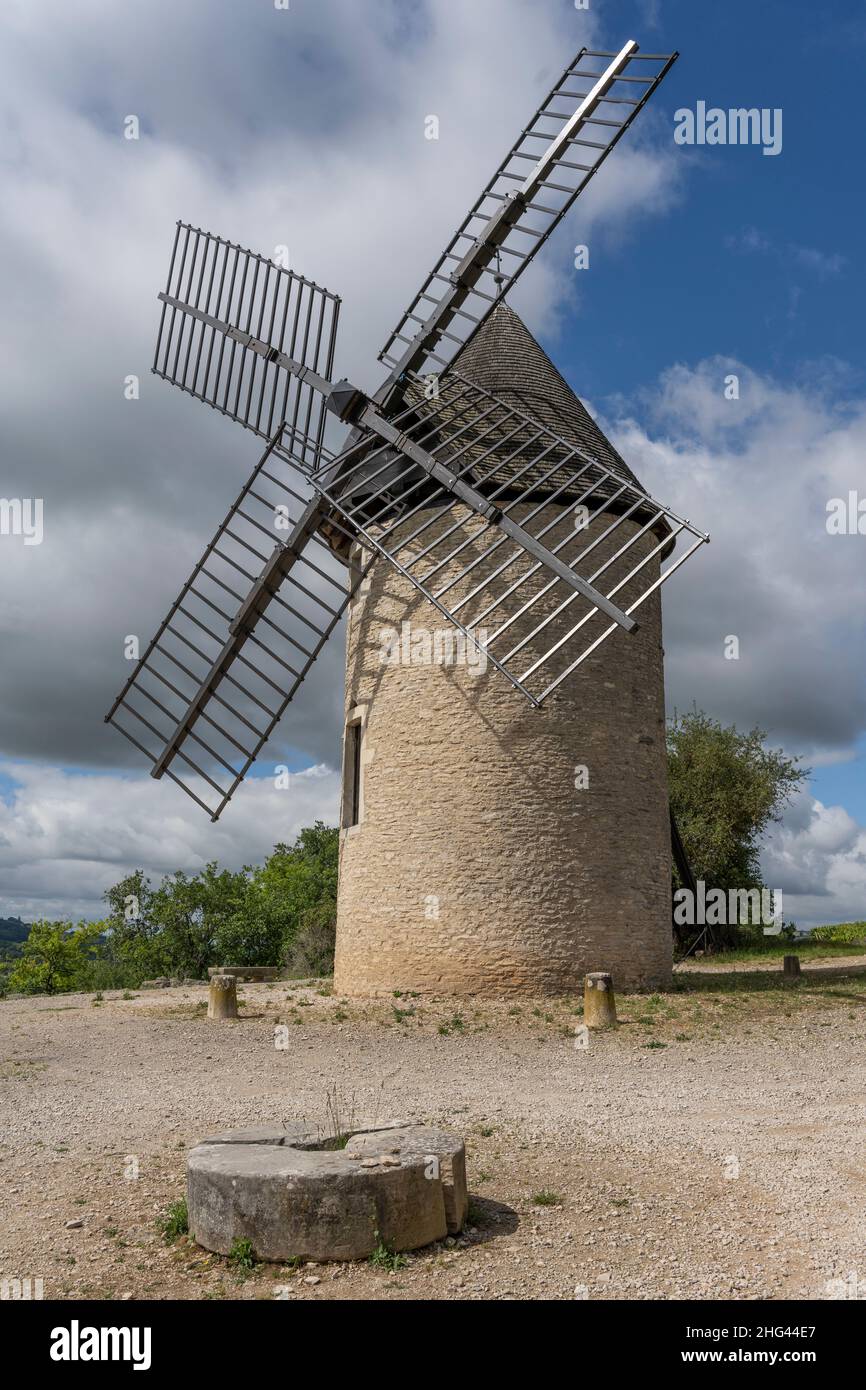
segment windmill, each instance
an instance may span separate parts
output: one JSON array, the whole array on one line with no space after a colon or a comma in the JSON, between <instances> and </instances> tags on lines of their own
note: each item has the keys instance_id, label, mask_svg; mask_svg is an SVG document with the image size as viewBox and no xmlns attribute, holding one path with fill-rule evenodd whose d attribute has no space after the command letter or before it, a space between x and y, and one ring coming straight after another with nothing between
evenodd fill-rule
<instances>
[{"instance_id":1,"label":"windmill","mask_svg":"<svg viewBox=\"0 0 866 1390\"><path fill-rule=\"evenodd\" d=\"M514 991L571 988L587 968L615 969L621 981L658 984L670 970L670 830L666 792L659 588L708 537L646 492L504 300L665 76L677 55L643 55L631 40L617 54L581 49L532 118L458 230L379 354L388 374L373 397L332 374L340 304L336 295L274 262L185 223L177 224L152 370L255 433L267 444L260 460L106 717L149 759L153 777L168 776L217 820L325 645L349 608L337 980L341 992L373 993L403 988ZM434 660L445 632L477 659L462 665Z\"/></svg>"}]
</instances>

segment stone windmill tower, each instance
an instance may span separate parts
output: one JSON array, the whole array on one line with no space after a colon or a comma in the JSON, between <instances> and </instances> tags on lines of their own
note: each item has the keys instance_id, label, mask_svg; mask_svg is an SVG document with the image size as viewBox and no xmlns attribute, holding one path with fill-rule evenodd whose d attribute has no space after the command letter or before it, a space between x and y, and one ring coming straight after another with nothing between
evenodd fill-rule
<instances>
[{"instance_id":1,"label":"stone windmill tower","mask_svg":"<svg viewBox=\"0 0 866 1390\"><path fill-rule=\"evenodd\" d=\"M456 993L559 993L577 988L587 970L605 968L625 987L661 987L671 973L671 847L666 772L661 608L658 590L642 605L640 629L629 641L603 643L538 710L494 670L448 642L442 617L387 561L373 563L349 607L340 879L335 987L340 994L387 994L396 989ZM455 364L464 376L554 429L561 437L638 482L513 310L500 304ZM560 513L558 532L574 525L574 509L585 490L581 479L547 506L545 522ZM646 524L637 514L616 528L617 548ZM639 543L648 554L670 530L662 518ZM611 524L607 510L583 532L588 545ZM664 548L649 562L654 583L665 555Z\"/></svg>"},{"instance_id":2,"label":"stone windmill tower","mask_svg":"<svg viewBox=\"0 0 866 1390\"><path fill-rule=\"evenodd\" d=\"M670 838L665 767L660 585L708 537L645 492L505 299L677 57L640 54L632 41L616 55L582 50L542 104L454 237L379 356L389 373L374 397L332 376L339 300L320 286L218 237L179 222L162 307L154 371L266 439L267 449L106 717L148 757L153 777L169 776L216 820L257 757L307 673L348 609L341 855L335 984L345 994L421 991L532 993L573 989L587 969L611 969L624 986L664 984L671 964Z\"/></svg>"}]
</instances>

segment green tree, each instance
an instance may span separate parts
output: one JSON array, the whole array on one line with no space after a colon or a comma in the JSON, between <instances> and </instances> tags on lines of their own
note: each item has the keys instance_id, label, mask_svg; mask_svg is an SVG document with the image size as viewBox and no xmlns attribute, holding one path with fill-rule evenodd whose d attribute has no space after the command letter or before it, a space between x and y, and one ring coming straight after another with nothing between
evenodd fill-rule
<instances>
[{"instance_id":1,"label":"green tree","mask_svg":"<svg viewBox=\"0 0 866 1390\"><path fill-rule=\"evenodd\" d=\"M23 944L21 956L10 973L7 987L12 992L53 994L82 987L88 967L99 951L99 939L103 931L103 923L82 923L77 926L66 921L42 921L32 925L27 939Z\"/></svg>"},{"instance_id":2,"label":"green tree","mask_svg":"<svg viewBox=\"0 0 866 1390\"><path fill-rule=\"evenodd\" d=\"M214 861L196 876L190 877L180 870L165 878L150 900L149 909L159 933L159 948L168 974L203 978L209 965L216 963L215 945L219 935L227 922L238 915L247 892L247 871L220 870Z\"/></svg>"},{"instance_id":3,"label":"green tree","mask_svg":"<svg viewBox=\"0 0 866 1390\"><path fill-rule=\"evenodd\" d=\"M798 766L799 760L766 746L766 732L757 727L744 734L731 725L726 727L702 711L695 710L670 722L667 737L669 783L671 803L687 855L696 878L715 888L762 888L759 858L761 837L771 823L779 821L785 805L810 772Z\"/></svg>"},{"instance_id":4,"label":"green tree","mask_svg":"<svg viewBox=\"0 0 866 1390\"><path fill-rule=\"evenodd\" d=\"M138 987L145 978L168 973L169 967L161 926L154 913L154 893L142 870L135 870L105 892L104 897L109 909L106 925L105 964L112 978L107 987Z\"/></svg>"},{"instance_id":5,"label":"green tree","mask_svg":"<svg viewBox=\"0 0 866 1390\"><path fill-rule=\"evenodd\" d=\"M320 822L301 831L293 845L277 844L263 866L250 870L246 890L237 912L224 921L217 934L216 953L222 964L282 964L288 959L294 942L306 921L310 932L316 936L320 959L323 921L334 914L336 901L339 831Z\"/></svg>"},{"instance_id":6,"label":"green tree","mask_svg":"<svg viewBox=\"0 0 866 1390\"><path fill-rule=\"evenodd\" d=\"M35 924L17 960L2 963L0 987L19 992L55 992L59 990L137 987L145 977L158 975L203 977L209 964L287 964L301 973L327 973L333 965L339 831L318 822L302 830L293 845L279 844L261 867L222 871L214 861L192 877L181 871L166 876L155 890L140 868L127 875L105 893L108 914L104 922L74 926L67 922Z\"/></svg>"}]
</instances>

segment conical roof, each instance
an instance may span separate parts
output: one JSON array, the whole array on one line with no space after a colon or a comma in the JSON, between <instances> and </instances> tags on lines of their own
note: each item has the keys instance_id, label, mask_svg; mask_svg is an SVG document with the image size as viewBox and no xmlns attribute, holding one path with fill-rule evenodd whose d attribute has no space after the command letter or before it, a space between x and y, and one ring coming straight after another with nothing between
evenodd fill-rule
<instances>
[{"instance_id":1,"label":"conical roof","mask_svg":"<svg viewBox=\"0 0 866 1390\"><path fill-rule=\"evenodd\" d=\"M520 318L507 304L500 303L453 363L453 369L472 383L496 395L513 408L521 410L624 479L640 487L639 481L564 379L551 360Z\"/></svg>"}]
</instances>

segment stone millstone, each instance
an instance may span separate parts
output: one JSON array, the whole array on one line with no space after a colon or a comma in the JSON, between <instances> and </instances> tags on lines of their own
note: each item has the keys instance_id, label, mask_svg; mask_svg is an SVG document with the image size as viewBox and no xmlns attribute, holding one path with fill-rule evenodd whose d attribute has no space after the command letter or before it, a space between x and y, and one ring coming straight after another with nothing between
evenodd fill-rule
<instances>
[{"instance_id":1,"label":"stone millstone","mask_svg":"<svg viewBox=\"0 0 866 1390\"><path fill-rule=\"evenodd\" d=\"M451 1131L419 1126L407 1126L384 1134L380 1132L362 1133L353 1136L348 1146L348 1151L362 1153L365 1159L378 1154L398 1155L402 1158L423 1156L427 1170L434 1171L438 1168L445 1206L448 1233L454 1235L462 1229L468 1212L468 1193L466 1180L465 1149L463 1142Z\"/></svg>"},{"instance_id":2,"label":"stone millstone","mask_svg":"<svg viewBox=\"0 0 866 1390\"><path fill-rule=\"evenodd\" d=\"M276 1262L299 1258L318 1261L366 1259L381 1242L396 1252L418 1248L459 1230L466 1216L465 1150L461 1137L448 1131L411 1125L399 1127L385 1123L369 1130L348 1130L346 1148L332 1149L319 1133L302 1124L238 1130L213 1136L195 1147L188 1156L188 1201L190 1232L199 1245L227 1255L236 1239L248 1239L257 1258Z\"/></svg>"}]
</instances>

